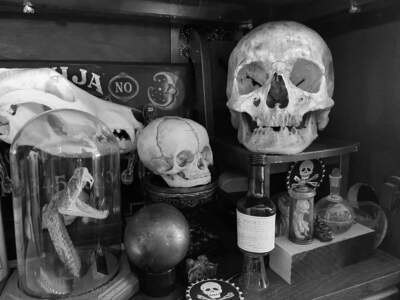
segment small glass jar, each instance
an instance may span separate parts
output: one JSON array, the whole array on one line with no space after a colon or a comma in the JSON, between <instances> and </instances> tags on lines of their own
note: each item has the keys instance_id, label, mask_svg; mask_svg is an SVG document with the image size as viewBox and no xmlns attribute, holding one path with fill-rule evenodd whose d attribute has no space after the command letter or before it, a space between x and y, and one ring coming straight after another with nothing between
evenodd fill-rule
<instances>
[{"instance_id":1,"label":"small glass jar","mask_svg":"<svg viewBox=\"0 0 400 300\"><path fill-rule=\"evenodd\" d=\"M289 240L295 243L300 244L307 244L312 242L313 238L314 213L313 213L315 190L307 186L299 186L289 190L289 194L291 198L290 206L289 227Z\"/></svg>"},{"instance_id":2,"label":"small glass jar","mask_svg":"<svg viewBox=\"0 0 400 300\"><path fill-rule=\"evenodd\" d=\"M350 229L354 222L354 212L347 200L343 198L340 194L341 186L341 181L342 177L340 173L339 169L334 169L329 176L330 184L330 194L324 197L318 201L315 208L316 214L318 216L331 228L334 234L340 234L345 232Z\"/></svg>"}]
</instances>

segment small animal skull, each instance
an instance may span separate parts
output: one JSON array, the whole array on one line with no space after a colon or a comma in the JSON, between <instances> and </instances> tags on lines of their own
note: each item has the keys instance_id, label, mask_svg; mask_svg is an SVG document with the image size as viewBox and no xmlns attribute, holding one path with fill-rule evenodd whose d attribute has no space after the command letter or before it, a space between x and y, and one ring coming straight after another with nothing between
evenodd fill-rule
<instances>
[{"instance_id":1,"label":"small animal skull","mask_svg":"<svg viewBox=\"0 0 400 300\"><path fill-rule=\"evenodd\" d=\"M53 109L73 109L86 112L96 117L105 123L111 130L118 141L121 153L133 151L136 147L136 132L142 128L142 124L135 119L131 108L100 99L86 92L70 82L54 70L45 68L38 69L0 69L0 140L7 143L11 143L19 129L23 127L30 119L45 111Z\"/></svg>"},{"instance_id":2,"label":"small animal skull","mask_svg":"<svg viewBox=\"0 0 400 300\"><path fill-rule=\"evenodd\" d=\"M301 163L299 169L301 178L304 180L305 180L309 179L313 171L314 167L313 162L310 160L306 160Z\"/></svg>"},{"instance_id":3,"label":"small animal skull","mask_svg":"<svg viewBox=\"0 0 400 300\"><path fill-rule=\"evenodd\" d=\"M294 154L303 151L317 136L317 127L320 131L325 128L329 120L328 115L334 102L331 98L334 86L333 63L331 53L325 42L316 32L301 24L294 22L270 22L256 28L241 39L230 55L228 70L227 86L228 108L230 109L232 125L238 130L238 141L251 151L265 153Z\"/></svg>"},{"instance_id":4,"label":"small animal skull","mask_svg":"<svg viewBox=\"0 0 400 300\"><path fill-rule=\"evenodd\" d=\"M206 282L200 286L201 291L210 298L213 299L217 299L221 297L222 291L221 285L215 282Z\"/></svg>"},{"instance_id":5,"label":"small animal skull","mask_svg":"<svg viewBox=\"0 0 400 300\"><path fill-rule=\"evenodd\" d=\"M207 132L205 128L192 120L178 117L163 117L152 121L149 125L147 125L138 137L138 153L141 160L146 167L154 173L162 176L166 183L172 187L189 187L206 184L211 181L211 174L209 168L213 163L213 155L211 149Z\"/></svg>"}]
</instances>

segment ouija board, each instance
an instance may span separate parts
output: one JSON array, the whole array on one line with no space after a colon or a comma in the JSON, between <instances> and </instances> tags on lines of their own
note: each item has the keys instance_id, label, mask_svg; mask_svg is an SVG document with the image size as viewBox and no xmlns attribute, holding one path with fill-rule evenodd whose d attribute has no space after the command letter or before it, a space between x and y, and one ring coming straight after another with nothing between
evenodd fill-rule
<instances>
[{"instance_id":1,"label":"ouija board","mask_svg":"<svg viewBox=\"0 0 400 300\"><path fill-rule=\"evenodd\" d=\"M143 109L147 106L152 106L156 117L167 115L176 115L184 117L191 117L194 98L194 87L193 70L189 64L153 64L136 63L49 61L7 61L0 61L0 68L51 68L58 72L80 88L101 99L131 107L136 119L143 122ZM0 192L3 198L2 203L7 250L10 260L15 258L14 224L11 191L1 187L12 186L3 180L10 177L9 152L9 145L0 140L0 161L7 168L0 168ZM135 182L129 185L121 184L121 210L124 215L132 215L133 207L141 201L139 197L131 195L141 195L140 187ZM125 170L129 162L129 158L121 155L121 171ZM120 239L119 235L114 234L111 238ZM116 229L120 224L114 224ZM88 238L83 233L82 238Z\"/></svg>"},{"instance_id":2,"label":"ouija board","mask_svg":"<svg viewBox=\"0 0 400 300\"><path fill-rule=\"evenodd\" d=\"M189 64L154 64L132 63L84 62L40 61L0 61L0 68L51 68L58 72L79 87L93 95L102 99L131 107L133 110L136 118L141 122L143 108L147 105L152 105L155 109L156 116L175 115L186 117L190 117L192 102L194 99L194 83L192 70Z\"/></svg>"}]
</instances>

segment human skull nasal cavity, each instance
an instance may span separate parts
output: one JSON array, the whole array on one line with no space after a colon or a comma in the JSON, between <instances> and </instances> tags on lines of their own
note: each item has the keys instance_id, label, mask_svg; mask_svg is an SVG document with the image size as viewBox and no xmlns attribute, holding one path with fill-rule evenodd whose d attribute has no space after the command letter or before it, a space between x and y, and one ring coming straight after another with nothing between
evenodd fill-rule
<instances>
[{"instance_id":1,"label":"human skull nasal cavity","mask_svg":"<svg viewBox=\"0 0 400 300\"><path fill-rule=\"evenodd\" d=\"M288 94L283 78L275 72L271 81L271 85L270 89L268 93L266 102L268 107L270 108L274 108L278 103L280 108L282 109L287 107L289 102L288 95Z\"/></svg>"}]
</instances>

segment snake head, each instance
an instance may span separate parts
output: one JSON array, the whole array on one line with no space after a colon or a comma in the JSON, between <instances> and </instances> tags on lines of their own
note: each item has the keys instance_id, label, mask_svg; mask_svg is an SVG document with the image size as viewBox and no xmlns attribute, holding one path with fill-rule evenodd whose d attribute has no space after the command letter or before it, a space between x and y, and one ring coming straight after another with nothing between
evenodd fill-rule
<instances>
[{"instance_id":1,"label":"snake head","mask_svg":"<svg viewBox=\"0 0 400 300\"><path fill-rule=\"evenodd\" d=\"M67 205L62 205L58 207L58 212L63 215L73 216L78 217L87 217L97 219L103 219L107 218L109 214L109 210L99 210L93 207L87 203L89 197L85 192L81 192L81 194L76 198L66 202Z\"/></svg>"},{"instance_id":2,"label":"snake head","mask_svg":"<svg viewBox=\"0 0 400 300\"><path fill-rule=\"evenodd\" d=\"M76 169L73 176L74 178L74 176L80 179L81 185L80 189L84 189L82 188L87 184L89 184L89 188L91 188L94 182L94 180L88 169L85 167L80 167Z\"/></svg>"},{"instance_id":3,"label":"snake head","mask_svg":"<svg viewBox=\"0 0 400 300\"><path fill-rule=\"evenodd\" d=\"M66 190L62 193L60 198L57 202L57 207L59 213L65 216L86 217L97 219L104 219L108 217L109 211L107 210L99 210L93 207L89 203L89 199L88 195L84 190L85 185L89 184L90 188L93 186L94 180L92 176L89 172L87 168L83 167L79 167L75 169L75 170L73 175L68 182Z\"/></svg>"}]
</instances>

